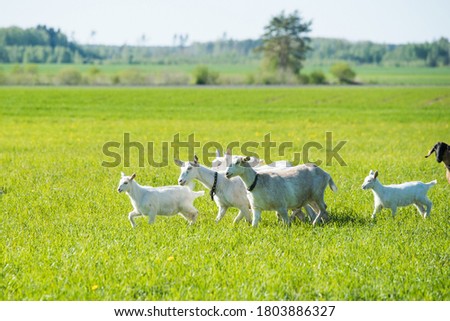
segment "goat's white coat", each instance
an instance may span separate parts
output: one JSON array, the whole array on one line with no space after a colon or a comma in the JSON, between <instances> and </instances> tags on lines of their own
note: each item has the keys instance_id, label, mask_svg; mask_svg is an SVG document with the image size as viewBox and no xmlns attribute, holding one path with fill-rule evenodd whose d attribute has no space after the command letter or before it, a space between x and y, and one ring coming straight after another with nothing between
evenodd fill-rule
<instances>
[{"instance_id":1,"label":"goat's white coat","mask_svg":"<svg viewBox=\"0 0 450 321\"><path fill-rule=\"evenodd\" d=\"M276 161L265 166L264 161L254 157L250 157L248 164L257 172L270 171L278 169L282 169L292 167L292 163L288 161L284 160ZM212 169L216 171L220 171L225 170L235 161L239 158L243 158L245 156L232 156L231 151L228 149L223 157L220 156L220 153L217 149L216 154L216 158L212 162ZM299 218L302 221L306 221L304 212L300 208L295 210L294 209L291 219ZM305 209L312 223L316 219L316 214L310 205L306 205ZM327 213L323 213L321 220L325 222L328 218Z\"/></svg>"},{"instance_id":2,"label":"goat's white coat","mask_svg":"<svg viewBox=\"0 0 450 321\"><path fill-rule=\"evenodd\" d=\"M250 166L254 168L258 172L267 170L280 169L290 167L292 167L292 163L286 160L276 161L268 165L264 164L264 161L256 157L250 157L248 162ZM217 149L216 154L216 158L212 161L211 165L211 169L218 171L224 171L234 162L239 158L243 158L245 156L232 155L230 150L227 150L224 156L220 156L220 153Z\"/></svg>"},{"instance_id":3,"label":"goat's white coat","mask_svg":"<svg viewBox=\"0 0 450 321\"><path fill-rule=\"evenodd\" d=\"M193 201L200 196L205 195L203 191L197 192L193 192L190 188L182 186L168 186L160 187L140 186L134 179L134 175L126 177L123 173L118 188L118 192L125 192L129 197L134 209L129 214L129 219L132 227L135 227L134 217L143 215L148 217L149 225L155 221L156 215L169 216L180 214L191 223L195 222L199 211L193 205Z\"/></svg>"},{"instance_id":4,"label":"goat's white coat","mask_svg":"<svg viewBox=\"0 0 450 321\"><path fill-rule=\"evenodd\" d=\"M238 158L243 156L240 156L232 155L230 150L227 150L224 156L220 156L220 153L217 149L216 153L216 157L211 163L211 168L215 171L225 171L230 164ZM261 160L258 158L254 157L250 157L249 164L253 167L257 166L261 164Z\"/></svg>"},{"instance_id":5,"label":"goat's white coat","mask_svg":"<svg viewBox=\"0 0 450 321\"><path fill-rule=\"evenodd\" d=\"M214 201L218 207L218 213L216 218L216 222L219 222L225 214L228 208L238 208L239 212L234 221L236 223L240 221L244 216L249 223L251 221L250 204L246 195L247 191L243 181L239 178L234 178L230 180L226 178L223 172L218 172L216 187L216 192L214 196ZM195 179L199 181L207 188L211 190L214 182L214 171L201 165L197 161L191 162L183 162L175 159L176 164L180 167L181 172L178 181L179 185L184 185L188 184Z\"/></svg>"},{"instance_id":6,"label":"goat's white coat","mask_svg":"<svg viewBox=\"0 0 450 321\"><path fill-rule=\"evenodd\" d=\"M415 206L423 218L427 218L430 214L432 203L428 198L427 195L428 190L438 182L436 180L426 183L416 181L393 185L382 185L377 178L379 173L371 170L369 174L365 179L362 186L362 189L371 189L374 196L374 210L372 216L373 220L375 218L377 213L381 211L382 208L390 208L394 218L398 207L402 207L411 205Z\"/></svg>"},{"instance_id":7,"label":"goat's white coat","mask_svg":"<svg viewBox=\"0 0 450 321\"><path fill-rule=\"evenodd\" d=\"M260 164L256 166L251 166L256 170L254 171L260 172L268 170L281 169L292 167L292 163L288 161L283 160L281 161L276 161L272 163L267 165L263 165L261 161Z\"/></svg>"},{"instance_id":8,"label":"goat's white coat","mask_svg":"<svg viewBox=\"0 0 450 321\"><path fill-rule=\"evenodd\" d=\"M258 175L257 184L248 196L252 208L253 216L252 226L256 227L261 217L261 211L266 210L273 210L282 218L284 222L289 224L288 209L296 210L308 204L311 205L318 214L313 223L314 225L322 214L326 212L326 205L324 201L324 193L328 184L333 191L337 190L336 186L328 173L314 165L301 165L280 170L266 171L258 173L248 164L244 158L239 158L229 166L226 173L226 177L229 178L239 175L249 189L255 180L256 175Z\"/></svg>"}]
</instances>

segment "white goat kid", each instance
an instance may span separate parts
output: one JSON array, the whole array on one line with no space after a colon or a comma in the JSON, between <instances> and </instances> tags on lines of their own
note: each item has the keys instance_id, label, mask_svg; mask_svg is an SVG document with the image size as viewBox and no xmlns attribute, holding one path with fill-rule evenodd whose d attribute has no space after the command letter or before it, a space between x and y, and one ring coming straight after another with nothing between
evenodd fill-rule
<instances>
[{"instance_id":1,"label":"white goat kid","mask_svg":"<svg viewBox=\"0 0 450 321\"><path fill-rule=\"evenodd\" d=\"M128 216L132 227L136 226L134 218L142 215L148 217L149 225L155 222L156 215L169 216L179 214L191 223L194 223L198 215L198 211L193 205L193 201L204 194L203 190L199 192L194 192L187 187L179 186L170 186L158 187L142 186L137 183L134 179L136 175L127 176L122 172L118 188L119 193L124 192L129 196L134 210L130 212Z\"/></svg>"},{"instance_id":2,"label":"white goat kid","mask_svg":"<svg viewBox=\"0 0 450 321\"><path fill-rule=\"evenodd\" d=\"M417 208L420 214L424 218L428 217L430 214L432 203L428 198L427 195L428 190L438 182L436 180L426 183L416 181L395 185L382 185L377 178L378 178L378 171L373 172L372 169L369 174L365 179L362 185L362 190L371 189L374 195L374 210L372 215L372 219L375 219L377 213L381 211L382 208L390 208L394 218L398 207L413 205Z\"/></svg>"},{"instance_id":3,"label":"white goat kid","mask_svg":"<svg viewBox=\"0 0 450 321\"><path fill-rule=\"evenodd\" d=\"M178 181L179 185L187 185L195 179L201 182L206 188L210 189L210 195L219 208L216 220L217 223L223 218L228 208L239 208L239 213L234 220L234 223L239 222L244 216L248 222L251 222L250 204L246 195L247 193L246 188L241 179L237 178L229 180L225 177L224 173L217 172L199 164L197 156L196 155L193 162L183 162L179 160L175 160L175 162L180 168L181 172Z\"/></svg>"},{"instance_id":4,"label":"white goat kid","mask_svg":"<svg viewBox=\"0 0 450 321\"><path fill-rule=\"evenodd\" d=\"M248 197L252 208L253 216L252 226L256 227L261 217L261 211L265 210L276 211L278 216L287 224L289 224L288 209L296 210L308 204L312 206L318 213L313 223L314 225L320 218L322 213L326 213L326 205L324 201L324 193L328 184L333 191L337 191L337 188L329 174L313 164L301 165L280 170L268 171L257 173L248 163L249 158L239 158L229 166L226 173L227 179L238 175L243 180L249 192Z\"/></svg>"}]
</instances>

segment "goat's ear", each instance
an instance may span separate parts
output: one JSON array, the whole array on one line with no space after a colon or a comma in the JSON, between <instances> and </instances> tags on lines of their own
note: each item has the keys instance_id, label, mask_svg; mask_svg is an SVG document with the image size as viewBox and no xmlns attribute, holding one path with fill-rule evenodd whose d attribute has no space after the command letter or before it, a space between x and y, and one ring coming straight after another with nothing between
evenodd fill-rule
<instances>
[{"instance_id":1,"label":"goat's ear","mask_svg":"<svg viewBox=\"0 0 450 321\"><path fill-rule=\"evenodd\" d=\"M229 148L227 148L226 153L226 155L231 155L231 149Z\"/></svg>"},{"instance_id":2,"label":"goat's ear","mask_svg":"<svg viewBox=\"0 0 450 321\"><path fill-rule=\"evenodd\" d=\"M378 176L378 171L375 171L374 176L375 180Z\"/></svg>"},{"instance_id":3,"label":"goat's ear","mask_svg":"<svg viewBox=\"0 0 450 321\"><path fill-rule=\"evenodd\" d=\"M372 176L373 176L374 173L373 170L370 170L369 175Z\"/></svg>"},{"instance_id":4,"label":"goat's ear","mask_svg":"<svg viewBox=\"0 0 450 321\"><path fill-rule=\"evenodd\" d=\"M184 164L185 163L177 159L174 159L175 164L180 167L183 167Z\"/></svg>"},{"instance_id":5,"label":"goat's ear","mask_svg":"<svg viewBox=\"0 0 450 321\"><path fill-rule=\"evenodd\" d=\"M428 158L433 152L437 152L436 151L437 146L441 143L438 143L433 146L433 147L425 157L426 158Z\"/></svg>"},{"instance_id":6,"label":"goat's ear","mask_svg":"<svg viewBox=\"0 0 450 321\"><path fill-rule=\"evenodd\" d=\"M137 174L133 173L130 178L130 181L134 179L136 176L136 175Z\"/></svg>"},{"instance_id":7,"label":"goat's ear","mask_svg":"<svg viewBox=\"0 0 450 321\"><path fill-rule=\"evenodd\" d=\"M216 155L217 159L219 157L221 157L221 155L219 149L216 149Z\"/></svg>"},{"instance_id":8,"label":"goat's ear","mask_svg":"<svg viewBox=\"0 0 450 321\"><path fill-rule=\"evenodd\" d=\"M248 156L247 156L242 160L245 162L246 162L250 161L250 157Z\"/></svg>"}]
</instances>

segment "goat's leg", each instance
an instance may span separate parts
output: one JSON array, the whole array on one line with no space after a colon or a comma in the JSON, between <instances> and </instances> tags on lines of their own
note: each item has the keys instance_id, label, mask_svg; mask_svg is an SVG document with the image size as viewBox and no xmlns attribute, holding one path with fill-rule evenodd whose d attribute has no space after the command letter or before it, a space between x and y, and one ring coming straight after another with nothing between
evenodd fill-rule
<instances>
[{"instance_id":1,"label":"goat's leg","mask_svg":"<svg viewBox=\"0 0 450 321\"><path fill-rule=\"evenodd\" d=\"M290 219L292 222L294 219L298 219L303 222L307 221L306 220L306 217L304 211L303 213L302 208L298 208L293 210Z\"/></svg>"},{"instance_id":2,"label":"goat's leg","mask_svg":"<svg viewBox=\"0 0 450 321\"><path fill-rule=\"evenodd\" d=\"M180 212L184 218L190 222L190 224L196 223L195 222L196 220L198 215L198 211L193 205L186 208L185 208L181 211Z\"/></svg>"},{"instance_id":3,"label":"goat's leg","mask_svg":"<svg viewBox=\"0 0 450 321\"><path fill-rule=\"evenodd\" d=\"M287 209L285 208L280 208L279 210L278 208L277 215L281 216L282 219L284 223L287 223L285 224L290 225L290 222Z\"/></svg>"},{"instance_id":4,"label":"goat's leg","mask_svg":"<svg viewBox=\"0 0 450 321\"><path fill-rule=\"evenodd\" d=\"M128 216L129 220L133 228L137 225L136 224L134 220L134 217L141 216L141 214L135 211L133 211L128 214Z\"/></svg>"},{"instance_id":5,"label":"goat's leg","mask_svg":"<svg viewBox=\"0 0 450 321\"><path fill-rule=\"evenodd\" d=\"M305 208L310 218L310 219L312 223L315 219L317 215L320 211L320 209L316 202L312 202L305 206Z\"/></svg>"},{"instance_id":6,"label":"goat's leg","mask_svg":"<svg viewBox=\"0 0 450 321\"><path fill-rule=\"evenodd\" d=\"M281 222L282 220L282 219L281 215L277 212L276 211L277 221L277 222Z\"/></svg>"},{"instance_id":7,"label":"goat's leg","mask_svg":"<svg viewBox=\"0 0 450 321\"><path fill-rule=\"evenodd\" d=\"M148 214L148 224L153 224L155 221L156 217L156 213L152 212Z\"/></svg>"},{"instance_id":8,"label":"goat's leg","mask_svg":"<svg viewBox=\"0 0 450 321\"><path fill-rule=\"evenodd\" d=\"M250 223L252 222L251 214L249 209L247 207L243 207L242 209L241 207L237 217L234 219L233 223L238 223L241 219L245 217L247 222Z\"/></svg>"},{"instance_id":9,"label":"goat's leg","mask_svg":"<svg viewBox=\"0 0 450 321\"><path fill-rule=\"evenodd\" d=\"M252 208L253 217L252 221L252 225L253 227L257 227L258 224L261 219L261 210L259 209Z\"/></svg>"},{"instance_id":10,"label":"goat's leg","mask_svg":"<svg viewBox=\"0 0 450 321\"><path fill-rule=\"evenodd\" d=\"M423 205L419 202L415 202L414 205L417 209L418 210L420 215L425 218L425 209Z\"/></svg>"},{"instance_id":11,"label":"goat's leg","mask_svg":"<svg viewBox=\"0 0 450 321\"><path fill-rule=\"evenodd\" d=\"M306 210L311 221L312 223L316 219L317 213L321 212L320 211L319 204L318 206L316 202L312 202L308 204L308 207L305 206ZM309 210L308 208L309 206ZM312 208L312 212L311 210Z\"/></svg>"},{"instance_id":12,"label":"goat's leg","mask_svg":"<svg viewBox=\"0 0 450 321\"><path fill-rule=\"evenodd\" d=\"M391 207L392 218L393 217L394 219L397 211L397 207L395 206L393 207Z\"/></svg>"},{"instance_id":13,"label":"goat's leg","mask_svg":"<svg viewBox=\"0 0 450 321\"><path fill-rule=\"evenodd\" d=\"M322 197L318 202L316 202L319 209L319 211L316 216L316 217L313 222L313 226L314 225L319 221L317 220L322 219L322 214L325 213L324 216L327 217L328 217L328 215L326 211L327 206L326 205Z\"/></svg>"},{"instance_id":14,"label":"goat's leg","mask_svg":"<svg viewBox=\"0 0 450 321\"><path fill-rule=\"evenodd\" d=\"M321 210L317 202L310 202L307 206L306 204L305 208L312 222L316 220L317 213L322 212L320 214L320 219L322 223L326 223L329 219L328 213L326 210L327 206L324 200L324 196L323 194L319 196L320 201L319 202L325 210L321 211Z\"/></svg>"},{"instance_id":15,"label":"goat's leg","mask_svg":"<svg viewBox=\"0 0 450 321\"><path fill-rule=\"evenodd\" d=\"M432 207L432 202L428 199L429 198L425 196L425 200L424 198L423 203L426 207L426 214L422 217L426 218L430 216L431 209Z\"/></svg>"},{"instance_id":16,"label":"goat's leg","mask_svg":"<svg viewBox=\"0 0 450 321\"><path fill-rule=\"evenodd\" d=\"M371 218L374 219L376 218L376 214L380 212L382 208L383 208L381 204L375 204L375 207L373 212Z\"/></svg>"},{"instance_id":17,"label":"goat's leg","mask_svg":"<svg viewBox=\"0 0 450 321\"><path fill-rule=\"evenodd\" d=\"M228 208L229 207L225 207L219 206L218 214L215 220L216 224L217 223L222 219L226 212Z\"/></svg>"}]
</instances>

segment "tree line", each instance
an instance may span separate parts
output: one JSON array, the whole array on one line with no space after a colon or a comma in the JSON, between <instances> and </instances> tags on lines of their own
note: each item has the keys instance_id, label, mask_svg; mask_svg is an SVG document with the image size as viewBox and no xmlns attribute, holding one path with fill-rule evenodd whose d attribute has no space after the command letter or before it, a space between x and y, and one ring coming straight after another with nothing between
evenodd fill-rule
<instances>
[{"instance_id":1,"label":"tree line","mask_svg":"<svg viewBox=\"0 0 450 321\"><path fill-rule=\"evenodd\" d=\"M140 46L81 45L69 40L67 36L58 29L51 28L44 25L40 25L34 28L24 29L17 27L0 28L0 63L59 63L68 64L75 63L80 64L89 63L144 64L150 63L157 64L242 63L262 61L264 55L262 50L257 49L267 45L263 38L271 35L268 28L261 39L237 40L230 39L225 36L215 41L201 43L195 42L189 45L184 42L174 42L173 46L158 47L154 46ZM430 67L445 66L450 65L450 44L448 39L441 38L432 42L404 44L400 45L392 44L380 44L367 41L363 42L354 42L338 39L311 38L307 43L296 42L300 46L309 46L310 50L304 51L304 58L311 64L331 64L336 61L345 61L356 64L370 64L398 66L406 65L413 66L426 66Z\"/></svg>"},{"instance_id":2,"label":"tree line","mask_svg":"<svg viewBox=\"0 0 450 321\"><path fill-rule=\"evenodd\" d=\"M87 63L102 59L103 58L77 44L73 41L69 41L67 36L58 29L51 28L44 25L38 25L37 27L24 29L18 27L0 28L0 62L5 63Z\"/></svg>"}]
</instances>

